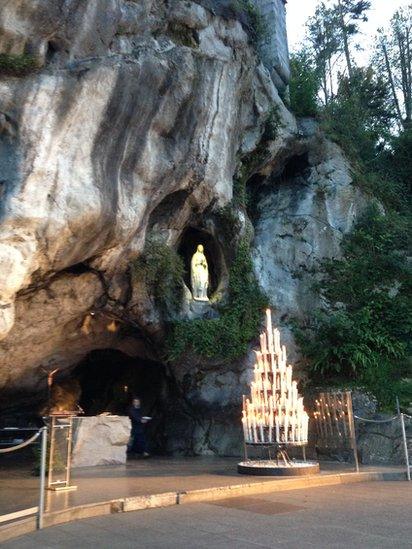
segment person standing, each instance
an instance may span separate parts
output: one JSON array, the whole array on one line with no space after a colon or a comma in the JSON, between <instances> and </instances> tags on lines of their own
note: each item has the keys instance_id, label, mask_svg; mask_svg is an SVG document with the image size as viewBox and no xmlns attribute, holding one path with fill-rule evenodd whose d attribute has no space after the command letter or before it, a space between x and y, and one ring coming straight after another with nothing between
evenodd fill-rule
<instances>
[{"instance_id":1,"label":"person standing","mask_svg":"<svg viewBox=\"0 0 412 549\"><path fill-rule=\"evenodd\" d=\"M147 451L147 445L144 430L144 424L148 422L148 418L142 417L141 406L141 400L136 397L132 399L132 404L129 409L129 417L131 420L132 425L131 432L131 441L128 449L128 453L141 455L144 457L149 457L149 453Z\"/></svg>"}]
</instances>

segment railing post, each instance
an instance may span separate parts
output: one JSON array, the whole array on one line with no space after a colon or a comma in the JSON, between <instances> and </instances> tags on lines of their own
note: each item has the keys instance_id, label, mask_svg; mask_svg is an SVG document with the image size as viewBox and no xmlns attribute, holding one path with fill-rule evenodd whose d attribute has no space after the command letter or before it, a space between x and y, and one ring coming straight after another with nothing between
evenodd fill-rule
<instances>
[{"instance_id":1,"label":"railing post","mask_svg":"<svg viewBox=\"0 0 412 549\"><path fill-rule=\"evenodd\" d=\"M352 447L354 455L355 464L355 468L357 473L359 472L359 462L357 449L356 432L354 419L353 410L352 395L350 391L347 391L347 407L349 423L349 428Z\"/></svg>"},{"instance_id":2,"label":"railing post","mask_svg":"<svg viewBox=\"0 0 412 549\"><path fill-rule=\"evenodd\" d=\"M404 415L402 412L400 415L403 441L405 454L405 458L407 478L408 481L411 481L411 476L409 458L409 454L407 442L406 431L405 426Z\"/></svg>"},{"instance_id":3,"label":"railing post","mask_svg":"<svg viewBox=\"0 0 412 549\"><path fill-rule=\"evenodd\" d=\"M39 501L38 518L37 525L38 529L42 529L43 527L44 502L45 496L45 485L46 467L47 445L47 428L46 426L42 428L41 447L40 477L40 488Z\"/></svg>"}]
</instances>

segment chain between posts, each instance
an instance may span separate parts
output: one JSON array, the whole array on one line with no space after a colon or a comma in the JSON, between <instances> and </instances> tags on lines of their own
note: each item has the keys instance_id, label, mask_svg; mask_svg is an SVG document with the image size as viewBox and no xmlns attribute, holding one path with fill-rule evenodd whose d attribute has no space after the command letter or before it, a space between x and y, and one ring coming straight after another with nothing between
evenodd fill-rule
<instances>
[{"instance_id":1,"label":"chain between posts","mask_svg":"<svg viewBox=\"0 0 412 549\"><path fill-rule=\"evenodd\" d=\"M398 416L393 416L392 418L383 420L375 420L363 418L358 416L354 415L354 418L361 421L369 423L389 423L398 419Z\"/></svg>"},{"instance_id":2,"label":"chain between posts","mask_svg":"<svg viewBox=\"0 0 412 549\"><path fill-rule=\"evenodd\" d=\"M411 482L411 468L409 456L409 450L407 440L405 424L405 418L411 420L412 416L400 412L399 401L397 400L398 415L397 415L385 420L374 420L358 417L360 416L354 416L355 419L368 423L383 424L392 422L396 420L400 420L404 450L405 458L406 472L407 480Z\"/></svg>"},{"instance_id":3,"label":"chain between posts","mask_svg":"<svg viewBox=\"0 0 412 549\"><path fill-rule=\"evenodd\" d=\"M16 445L9 447L1 449L0 450L0 454L4 453L8 453L17 450L21 449L29 445L35 441L40 435L42 431L42 429L41 429L31 437L25 441Z\"/></svg>"}]
</instances>

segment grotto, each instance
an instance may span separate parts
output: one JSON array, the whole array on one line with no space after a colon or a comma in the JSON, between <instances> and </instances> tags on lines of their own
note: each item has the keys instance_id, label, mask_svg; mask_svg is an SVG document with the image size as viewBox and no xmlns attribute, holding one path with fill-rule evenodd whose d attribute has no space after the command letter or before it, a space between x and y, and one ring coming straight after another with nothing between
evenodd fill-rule
<instances>
[{"instance_id":1,"label":"grotto","mask_svg":"<svg viewBox=\"0 0 412 549\"><path fill-rule=\"evenodd\" d=\"M312 290L312 269L320 260L340 256L342 237L350 232L368 202L362 190L354 184L353 169L341 148L327 137L315 119L297 118L290 109L287 90L290 76L284 0L256 0L271 33L258 50L248 15L216 0L136 2L107 0L107 12L89 8L87 2L8 2L0 25L0 51L31 54L23 68L0 75L0 161L1 183L0 242L0 401L3 419L32 418L47 402L47 376L56 369L55 384L78 383L78 402L87 414L124 413L125 399L137 391L143 396L144 412L157 418L149 427L156 453L239 455L242 437L239 419L242 396L248 388L262 311L242 302L243 278L273 307L273 317L293 360L300 357L291 326L293 318L302 318L319 305L320 299ZM202 245L209 271L207 301L193 301L190 264L198 245ZM195 352L193 340L169 354L170 337L186 328L203 336L202 353ZM248 325L247 342L238 337L250 315L256 320ZM179 306L169 308L163 289ZM224 347L234 339L231 355ZM243 263L236 263L241 249ZM247 194L249 203L238 198Z\"/></svg>"}]
</instances>

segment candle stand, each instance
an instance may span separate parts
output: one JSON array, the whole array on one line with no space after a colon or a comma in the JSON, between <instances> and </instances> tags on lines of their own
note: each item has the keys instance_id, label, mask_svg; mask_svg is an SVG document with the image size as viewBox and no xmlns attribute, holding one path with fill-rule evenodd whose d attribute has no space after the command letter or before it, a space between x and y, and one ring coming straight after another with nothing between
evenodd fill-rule
<instances>
[{"instance_id":1,"label":"candle stand","mask_svg":"<svg viewBox=\"0 0 412 549\"><path fill-rule=\"evenodd\" d=\"M292 365L287 365L286 348L280 345L280 331L272 328L271 312L268 308L266 312L266 331L260 335L260 350L255 352L256 358L250 390L250 397L243 397L243 407L242 420L244 439L244 461L238 464L238 472L242 474L260 475L291 476L311 475L319 472L319 462L306 460L305 450L308 440L308 429L309 417L304 409L302 397L298 394L297 383L292 377ZM266 451L269 459L249 459L248 448L259 448L262 454ZM303 454L303 460L290 459L288 449L301 446Z\"/></svg>"},{"instance_id":2,"label":"candle stand","mask_svg":"<svg viewBox=\"0 0 412 549\"><path fill-rule=\"evenodd\" d=\"M238 464L238 473L259 476L297 476L310 475L319 473L319 463L306 460L305 449L305 445L297 443L292 446L297 447L301 447L303 455L302 460L298 460L290 458L288 451L290 444L274 443L263 444L257 443L248 443L244 442L244 460ZM261 449L261 455L259 459L252 459L249 457L248 448ZM266 458L262 455L267 452Z\"/></svg>"}]
</instances>

